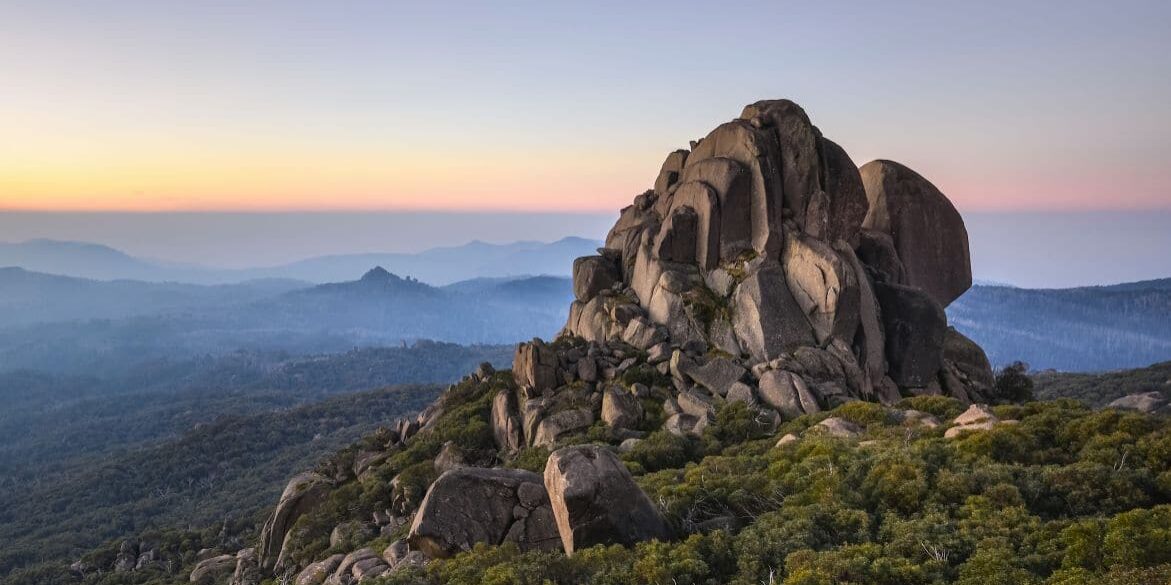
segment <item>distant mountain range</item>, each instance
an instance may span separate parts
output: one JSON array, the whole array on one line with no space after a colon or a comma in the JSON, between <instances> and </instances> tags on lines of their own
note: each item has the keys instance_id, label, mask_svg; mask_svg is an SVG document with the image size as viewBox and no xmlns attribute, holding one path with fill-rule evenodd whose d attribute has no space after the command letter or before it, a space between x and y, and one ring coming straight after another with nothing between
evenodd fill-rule
<instances>
[{"instance_id":1,"label":"distant mountain range","mask_svg":"<svg viewBox=\"0 0 1171 585\"><path fill-rule=\"evenodd\" d=\"M460 246L436 248L417 253L372 253L320 256L278 266L238 269L226 269L164 262L135 257L110 247L98 244L40 239L17 243L0 243L0 267L18 267L35 272L101 280L131 280L201 284L238 283L261 279L299 280L314 283L337 282L352 278L373 266L381 266L393 273L411 277L433 285L444 285L478 277L510 277L540 275L568 276L574 258L592 253L602 242L582 238L569 237L553 242L522 241L504 244L493 244L477 241Z\"/></svg>"},{"instance_id":2,"label":"distant mountain range","mask_svg":"<svg viewBox=\"0 0 1171 585\"><path fill-rule=\"evenodd\" d=\"M1115 285L1061 289L1029 289L995 286L975 286L948 308L949 319L953 325L982 345L994 364L1002 364L1019 359L1027 362L1035 369L1054 369L1066 371L1096 371L1140 367L1171 358L1171 278Z\"/></svg>"},{"instance_id":3,"label":"distant mountain range","mask_svg":"<svg viewBox=\"0 0 1171 585\"><path fill-rule=\"evenodd\" d=\"M126 280L109 282L41 274L13 268L0 270L0 370L21 368L68 373L109 373L152 359L221 354L235 350L282 351L298 354L346 351L356 347L397 346L424 339L466 344L509 344L537 336L552 338L565 323L565 312L573 296L569 279L559 277L479 278L438 288L411 278L402 278L378 266L357 280L317 285L289 280L258 280L232 285L203 285L156 283Z\"/></svg>"},{"instance_id":4,"label":"distant mountain range","mask_svg":"<svg viewBox=\"0 0 1171 585\"><path fill-rule=\"evenodd\" d=\"M218 285L118 280L107 281L52 275L16 268L0 270L0 370L21 367L53 371L111 371L147 359L223 353L239 349L307 353L344 351L357 347L399 345L423 338L463 344L510 344L537 336L550 339L563 327L573 288L566 276L483 276L434 287L419 277L403 277L386 268L362 266L363 277L318 285L307 279L263 278ZM1144 366L1171 358L1171 278L1107 286L1064 289L1028 289L978 284L948 308L951 323L982 345L995 365L1023 359L1035 369L1097 371ZM526 273L573 265L569 256L590 252L595 243L571 238L550 244L473 245L429 251L418 255L389 255L401 263L445 265L449 274L466 271ZM54 252L58 269L77 268L81 258L129 271L153 265L106 248L56 243L25 247ZM283 274L320 275L361 260L348 255L307 261L283 268ZM477 268L459 258L462 251L484 263Z\"/></svg>"}]
</instances>

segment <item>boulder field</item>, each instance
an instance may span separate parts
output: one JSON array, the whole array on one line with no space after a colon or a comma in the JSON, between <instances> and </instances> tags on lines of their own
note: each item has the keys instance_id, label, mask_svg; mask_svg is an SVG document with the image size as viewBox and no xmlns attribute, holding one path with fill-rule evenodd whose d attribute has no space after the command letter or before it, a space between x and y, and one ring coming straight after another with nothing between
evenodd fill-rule
<instances>
[{"instance_id":1,"label":"boulder field","mask_svg":"<svg viewBox=\"0 0 1171 585\"><path fill-rule=\"evenodd\" d=\"M909 396L943 395L974 405L999 401L992 369L981 347L948 326L944 308L972 285L968 241L962 218L940 189L900 163L877 159L858 168L843 148L822 135L800 106L786 99L753 103L684 150L670 152L649 189L622 210L602 249L573 263L574 296L563 331L552 341L536 339L518 345L511 373L483 365L424 412L384 430L384 449L361 450L337 478L305 473L291 481L261 535L256 564L270 575L295 575L296 584L354 583L470 550L478 544L515 546L522 550L560 549L568 554L585 547L685 537L685 528L669 519L640 488L617 453L630 452L653 431L700 437L727 405L742 402L757 423L775 429L781 422L860 400L891 405ZM330 553L302 559L291 551L331 533L305 520L339 482L358 481L368 489L389 476L388 498L364 525L338 525L330 536ZM973 406L947 434L953 437L1001 423L985 407ZM809 430L854 441L862 430L848 421L830 417ZM204 562L192 580L227 573L235 560L225 555ZM376 534L390 543L381 554L369 548L346 549L354 534ZM943 423L922 411L896 411L907 425L931 430ZM482 416L482 433L461 433L450 429ZM776 442L781 446L801 439L789 433Z\"/></svg>"}]
</instances>

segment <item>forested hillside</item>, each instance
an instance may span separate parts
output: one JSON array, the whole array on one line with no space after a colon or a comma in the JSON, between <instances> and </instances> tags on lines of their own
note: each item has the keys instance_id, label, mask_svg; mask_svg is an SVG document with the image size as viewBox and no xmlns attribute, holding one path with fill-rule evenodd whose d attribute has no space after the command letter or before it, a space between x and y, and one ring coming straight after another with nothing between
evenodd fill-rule
<instances>
[{"instance_id":1,"label":"forested hillside","mask_svg":"<svg viewBox=\"0 0 1171 585\"><path fill-rule=\"evenodd\" d=\"M53 469L34 468L13 476L0 477L0 577L17 568L53 559L48 574L63 574L61 560L76 556L110 538L139 534L154 529L193 526L236 526L242 537L253 534L258 513L278 496L290 469L311 468L320 457L336 450L391 419L414 412L429 403L443 387L412 385L333 397L314 404L289 409L243 415L228 415L179 433L175 438L140 448L119 449L117 453L81 456ZM46 574L34 569L4 581L14 583L42 583Z\"/></svg>"},{"instance_id":2,"label":"forested hillside","mask_svg":"<svg viewBox=\"0 0 1171 585\"><path fill-rule=\"evenodd\" d=\"M1024 289L1008 287L975 286L947 308L951 323L982 346L994 364L1003 364L1020 359L1028 362L1036 369L1055 369L1067 371L1093 371L1140 367L1171 358L1171 278L1112 286L1065 289Z\"/></svg>"},{"instance_id":3,"label":"forested hillside","mask_svg":"<svg viewBox=\"0 0 1171 585\"><path fill-rule=\"evenodd\" d=\"M114 375L147 361L222 354L237 350L299 354L338 353L358 347L397 346L424 339L466 344L506 344L556 333L565 323L564 306L573 295L568 281L560 278L476 279L441 289L376 268L359 280L296 288L283 281L226 286L169 285L127 281L98 282L13 271L7 285L0 277L0 325L0 359L3 369L21 368L84 375Z\"/></svg>"},{"instance_id":4,"label":"forested hillside","mask_svg":"<svg viewBox=\"0 0 1171 585\"><path fill-rule=\"evenodd\" d=\"M484 361L505 365L511 357L511 346L464 346L421 341L409 347L356 350L340 354L297 357L280 354L238 352L226 355L185 360L156 360L117 374L76 376L20 371L0 373L0 400L6 407L0 411L0 483L28 481L76 457L106 455L135 448L139 444L182 435L197 425L211 423L223 416L244 416L299 406L338 394L408 383L449 383Z\"/></svg>"},{"instance_id":5,"label":"forested hillside","mask_svg":"<svg viewBox=\"0 0 1171 585\"><path fill-rule=\"evenodd\" d=\"M1040 399L1073 398L1094 406L1103 406L1114 400L1127 395L1151 392L1159 392L1171 399L1171 361L1159 363L1143 368L1096 373L1078 373L1047 371L1036 372L1033 376L1035 387L1034 394Z\"/></svg>"}]
</instances>

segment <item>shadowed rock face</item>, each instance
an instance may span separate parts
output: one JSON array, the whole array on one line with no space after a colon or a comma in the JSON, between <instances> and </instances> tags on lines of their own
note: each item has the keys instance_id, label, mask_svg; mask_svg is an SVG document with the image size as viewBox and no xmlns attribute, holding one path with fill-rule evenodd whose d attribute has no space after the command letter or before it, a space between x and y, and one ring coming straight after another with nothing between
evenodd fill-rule
<instances>
[{"instance_id":1,"label":"shadowed rock face","mask_svg":"<svg viewBox=\"0 0 1171 585\"><path fill-rule=\"evenodd\" d=\"M938 303L945 307L972 286L967 233L962 218L949 200L932 184L917 173L897 162L877 160L864 165L860 170L870 207L862 227L889 235L905 270L905 284L923 289Z\"/></svg>"}]
</instances>

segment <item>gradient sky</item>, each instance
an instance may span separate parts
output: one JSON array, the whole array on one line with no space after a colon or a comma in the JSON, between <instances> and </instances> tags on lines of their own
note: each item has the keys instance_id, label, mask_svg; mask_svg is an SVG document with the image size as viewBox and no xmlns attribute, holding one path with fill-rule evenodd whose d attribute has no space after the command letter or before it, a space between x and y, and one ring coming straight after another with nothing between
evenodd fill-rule
<instances>
[{"instance_id":1,"label":"gradient sky","mask_svg":"<svg viewBox=\"0 0 1171 585\"><path fill-rule=\"evenodd\" d=\"M611 212L650 185L665 154L739 113L742 104L768 97L789 97L804 105L823 132L844 146L859 164L878 156L903 161L933 180L964 212L1171 209L1171 3L1062 1L786 2L463 2L167 0L0 0L0 210L518 210Z\"/></svg>"}]
</instances>

